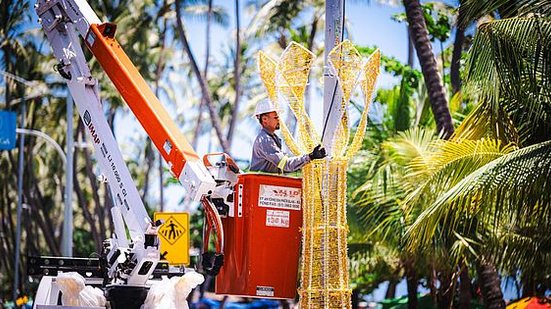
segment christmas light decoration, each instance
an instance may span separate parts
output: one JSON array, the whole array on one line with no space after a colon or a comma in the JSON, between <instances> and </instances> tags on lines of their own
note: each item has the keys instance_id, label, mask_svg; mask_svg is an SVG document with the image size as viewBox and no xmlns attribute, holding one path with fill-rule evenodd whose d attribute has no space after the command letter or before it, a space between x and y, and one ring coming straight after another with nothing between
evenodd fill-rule
<instances>
[{"instance_id":1,"label":"christmas light decoration","mask_svg":"<svg viewBox=\"0 0 551 309\"><path fill-rule=\"evenodd\" d=\"M326 159L316 160L304 167L302 188L304 216L302 229L303 239L301 265L300 304L302 308L351 308L351 291L349 284L346 237L348 230L346 215L346 173L348 162L360 148L364 136L368 118L368 107L371 102L376 79L379 73L380 53L377 49L364 64L361 57L350 41L343 41L330 52L328 59L329 70L338 80L341 101L340 106L341 120L332 143L331 151ZM277 108L282 101L286 103L297 120L298 138L296 141L284 122L279 123L286 144L295 155L308 153L322 141L304 107L304 95L311 66L315 58L314 54L293 41L285 50L277 62L262 51L258 59L260 75L269 97ZM350 143L347 107L355 88L360 83L364 101L364 106L356 133Z\"/></svg>"}]
</instances>

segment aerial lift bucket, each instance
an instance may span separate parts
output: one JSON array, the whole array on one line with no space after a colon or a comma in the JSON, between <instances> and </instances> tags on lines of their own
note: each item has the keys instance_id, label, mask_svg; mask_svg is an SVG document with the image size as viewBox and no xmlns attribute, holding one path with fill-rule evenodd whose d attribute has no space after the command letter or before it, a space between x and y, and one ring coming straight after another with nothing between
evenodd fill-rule
<instances>
[{"instance_id":1,"label":"aerial lift bucket","mask_svg":"<svg viewBox=\"0 0 551 309\"><path fill-rule=\"evenodd\" d=\"M229 209L228 215L221 220L224 232L224 264L216 278L215 293L220 294L238 295L252 297L290 299L295 298L297 291L297 278L301 238L302 214L301 179L276 175L247 173L238 175L238 180L235 188L234 207Z\"/></svg>"}]
</instances>

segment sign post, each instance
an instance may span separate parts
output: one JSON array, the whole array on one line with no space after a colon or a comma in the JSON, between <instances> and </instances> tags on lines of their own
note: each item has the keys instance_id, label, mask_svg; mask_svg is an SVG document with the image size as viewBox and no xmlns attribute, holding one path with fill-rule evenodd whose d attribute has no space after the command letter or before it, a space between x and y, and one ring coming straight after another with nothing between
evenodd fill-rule
<instances>
[{"instance_id":1,"label":"sign post","mask_svg":"<svg viewBox=\"0 0 551 309\"><path fill-rule=\"evenodd\" d=\"M17 184L18 192L16 218L16 233L15 256L14 281L13 296L13 300L17 299L19 286L19 277L20 255L21 229L22 204L23 188L23 178L24 150L25 136L21 134L19 141L19 152L18 173ZM25 126L26 108L26 103L24 100L21 104L21 127L24 128Z\"/></svg>"},{"instance_id":2,"label":"sign post","mask_svg":"<svg viewBox=\"0 0 551 309\"><path fill-rule=\"evenodd\" d=\"M64 205L65 203L64 212L63 237L62 242L62 253L64 256L71 257L73 256L73 215L72 204L73 182L73 147L74 143L73 128L73 102L71 94L69 92L67 95L67 138L65 167L66 177L65 194Z\"/></svg>"}]
</instances>

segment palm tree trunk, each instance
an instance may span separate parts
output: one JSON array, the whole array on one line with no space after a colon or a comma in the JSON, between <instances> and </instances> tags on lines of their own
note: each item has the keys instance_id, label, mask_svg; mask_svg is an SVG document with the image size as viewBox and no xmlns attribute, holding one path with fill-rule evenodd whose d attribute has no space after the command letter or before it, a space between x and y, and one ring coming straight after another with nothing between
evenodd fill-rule
<instances>
[{"instance_id":1,"label":"palm tree trunk","mask_svg":"<svg viewBox=\"0 0 551 309\"><path fill-rule=\"evenodd\" d=\"M487 309L505 309L505 303L503 299L503 295L500 286L500 280L494 264L490 262L483 257L481 257L477 262L477 271L479 279L479 283L481 291L484 301L484 307Z\"/></svg>"},{"instance_id":2,"label":"palm tree trunk","mask_svg":"<svg viewBox=\"0 0 551 309\"><path fill-rule=\"evenodd\" d=\"M461 262L460 271L460 275L459 298L459 304L458 309L469 309L472 297L471 292L471 283L469 275L469 271L468 266Z\"/></svg>"},{"instance_id":3,"label":"palm tree trunk","mask_svg":"<svg viewBox=\"0 0 551 309\"><path fill-rule=\"evenodd\" d=\"M148 195L149 191L149 185L151 173L156 162L152 143L150 139L146 139L146 144L144 150L144 161L145 165L144 178L144 182L141 194L142 201L145 201ZM159 159L162 160L162 157Z\"/></svg>"},{"instance_id":4,"label":"palm tree trunk","mask_svg":"<svg viewBox=\"0 0 551 309\"><path fill-rule=\"evenodd\" d=\"M462 27L458 26L456 29L456 34L454 43L451 63L450 72L450 79L454 94L461 90L460 65L460 61L465 37L465 33ZM460 15L464 10L459 10Z\"/></svg>"},{"instance_id":5,"label":"palm tree trunk","mask_svg":"<svg viewBox=\"0 0 551 309\"><path fill-rule=\"evenodd\" d=\"M385 295L385 299L391 299L396 297L396 290L398 283L398 282L391 280L390 279Z\"/></svg>"},{"instance_id":6,"label":"palm tree trunk","mask_svg":"<svg viewBox=\"0 0 551 309\"><path fill-rule=\"evenodd\" d=\"M403 0L410 29L427 88L432 110L437 126L438 132L442 132L444 138L449 138L454 131L453 124L444 87L433 52L422 10L420 4L419 0Z\"/></svg>"},{"instance_id":7,"label":"palm tree trunk","mask_svg":"<svg viewBox=\"0 0 551 309\"><path fill-rule=\"evenodd\" d=\"M437 307L437 299L438 293L436 285L437 277L436 269L435 268L434 263L431 263L430 267L430 271L428 279L428 285L430 292L432 303L434 307Z\"/></svg>"},{"instance_id":8,"label":"palm tree trunk","mask_svg":"<svg viewBox=\"0 0 551 309\"><path fill-rule=\"evenodd\" d=\"M352 309L358 309L359 307L359 300L360 302L359 292L360 292L358 288L352 290L351 301Z\"/></svg>"},{"instance_id":9,"label":"palm tree trunk","mask_svg":"<svg viewBox=\"0 0 551 309\"><path fill-rule=\"evenodd\" d=\"M182 19L180 7L180 1L175 1L176 6L177 24L177 30L181 41L192 66L192 69L198 81L204 98L207 105L214 129L218 138L223 151L227 153L231 153L227 139L223 136L222 129L221 121L216 111L205 81L202 76L192 52L188 41L186 35Z\"/></svg>"},{"instance_id":10,"label":"palm tree trunk","mask_svg":"<svg viewBox=\"0 0 551 309\"><path fill-rule=\"evenodd\" d=\"M13 243L10 236L11 234L11 218L14 216L8 215L13 213L11 209L12 201L9 193L11 189L9 185L11 183L16 183L15 177L16 173L11 173L7 178L13 181L7 181L3 183L1 189L0 196L2 203L0 203L0 230L3 232L0 235L0 239L2 244L0 246L0 254L2 258L1 262L7 267L8 273L8 277L10 276L9 271L10 271L9 267L13 261L8 261L13 255L12 253L13 251L11 246Z\"/></svg>"},{"instance_id":11,"label":"palm tree trunk","mask_svg":"<svg viewBox=\"0 0 551 309\"><path fill-rule=\"evenodd\" d=\"M230 123L227 135L227 139L230 146L231 146L233 138L239 107L240 89L240 75L241 67L240 63L241 59L240 28L239 2L240 0L235 0L236 26L236 52L234 68L235 92L234 106L233 107L231 116Z\"/></svg>"},{"instance_id":12,"label":"palm tree trunk","mask_svg":"<svg viewBox=\"0 0 551 309\"><path fill-rule=\"evenodd\" d=\"M405 262L405 269L407 286L408 304L408 309L416 309L418 302L417 295L418 283L418 279L416 271L414 265L411 261Z\"/></svg>"},{"instance_id":13,"label":"palm tree trunk","mask_svg":"<svg viewBox=\"0 0 551 309\"><path fill-rule=\"evenodd\" d=\"M448 309L452 307L453 296L455 283L453 281L453 274L446 271L442 271L440 279L440 284L438 296L438 309Z\"/></svg>"},{"instance_id":14,"label":"palm tree trunk","mask_svg":"<svg viewBox=\"0 0 551 309\"><path fill-rule=\"evenodd\" d=\"M51 255L60 255L59 244L56 240L55 234L53 230L53 224L47 212L44 208L43 203L44 199L35 181L33 185L33 193L29 188L22 190L24 191L25 201L31 205L40 209L41 211L35 218L39 225Z\"/></svg>"},{"instance_id":15,"label":"palm tree trunk","mask_svg":"<svg viewBox=\"0 0 551 309\"><path fill-rule=\"evenodd\" d=\"M530 272L525 272L521 274L522 297L528 297L535 296L536 294L536 287L535 276Z\"/></svg>"},{"instance_id":16,"label":"palm tree trunk","mask_svg":"<svg viewBox=\"0 0 551 309\"><path fill-rule=\"evenodd\" d=\"M203 77L206 81L207 78L209 62L210 54L211 21L212 17L212 0L208 0L208 8L206 26L206 34L205 59L205 63L203 71ZM200 134L200 130L202 121L202 112L205 102L205 98L202 96L198 111L198 114L194 131L192 142L192 147L195 149L197 146L198 139Z\"/></svg>"},{"instance_id":17,"label":"palm tree trunk","mask_svg":"<svg viewBox=\"0 0 551 309\"><path fill-rule=\"evenodd\" d=\"M414 48L415 48L413 43L411 31L409 26L407 26L407 44L408 48L407 61L408 67L409 65L412 69L414 66Z\"/></svg>"}]
</instances>

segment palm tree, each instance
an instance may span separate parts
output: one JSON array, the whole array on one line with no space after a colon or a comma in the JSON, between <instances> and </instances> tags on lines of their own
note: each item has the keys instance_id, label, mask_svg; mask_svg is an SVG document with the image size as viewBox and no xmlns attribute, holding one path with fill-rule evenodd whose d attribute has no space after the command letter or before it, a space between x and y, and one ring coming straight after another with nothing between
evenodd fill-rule
<instances>
[{"instance_id":1,"label":"palm tree","mask_svg":"<svg viewBox=\"0 0 551 309\"><path fill-rule=\"evenodd\" d=\"M26 29L25 25L31 18L28 1L3 1L1 5L0 20L0 69L4 78L3 89L5 104L4 108L8 110L19 110L22 104L27 105L26 113L19 116L25 118L26 128L41 128L44 118L40 100L47 96L48 89L38 80L43 80L43 69L36 64L48 62L36 52L39 39L34 31ZM57 154L47 150L36 155L32 154L42 146L41 141L28 137L23 149L24 170L22 203L25 207L22 219L23 224L21 252L36 254L40 252L59 254L59 238L55 236L60 232L60 222L55 215L59 208L60 200L63 190L61 184L63 167ZM0 251L2 258L1 272L6 274L2 292L6 292L14 286L10 282L14 282L13 258L15 254L15 217L11 214L15 213L17 164L16 155L17 150L3 152L0 161L3 172L1 177L0 214L0 233L5 236ZM51 116L56 116L59 108L50 107ZM59 131L51 134L60 141ZM49 171L45 168L50 161L53 168ZM20 83L25 79L33 81ZM19 274L23 273L21 268Z\"/></svg>"},{"instance_id":2,"label":"palm tree","mask_svg":"<svg viewBox=\"0 0 551 309\"><path fill-rule=\"evenodd\" d=\"M208 0L208 6L206 24L206 32L205 37L206 35L205 58L205 64L203 70L203 76L206 81L207 79L208 70L209 66L210 50L211 25L213 9L213 5L212 0ZM199 108L199 110L195 127L192 142L192 146L194 149L197 147L197 143L199 136L202 119L202 114L203 106L206 99L202 98Z\"/></svg>"},{"instance_id":3,"label":"palm tree","mask_svg":"<svg viewBox=\"0 0 551 309\"><path fill-rule=\"evenodd\" d=\"M396 251L395 258L400 261L400 268L406 278L408 291L408 308L417 308L417 291L419 278L426 277L429 283L435 280L432 274L439 270L446 270L445 256L441 255L442 250L404 250L405 246L404 232L415 219L416 213L410 210L406 212L400 201L405 198L409 186L404 177L407 171L406 167L411 161L426 157L425 153L432 149L432 144L437 137L432 130L411 129L405 132L401 132L396 136L382 143L382 158L371 157L365 162L371 162L367 173L360 173L365 183L356 189L353 208L359 217L360 231L372 231L364 237L375 243L382 243ZM437 294L435 286L431 286L431 293L435 298ZM442 287L441 291L446 291L448 287Z\"/></svg>"},{"instance_id":4,"label":"palm tree","mask_svg":"<svg viewBox=\"0 0 551 309\"><path fill-rule=\"evenodd\" d=\"M0 61L0 68L1 70L14 73L14 67L18 59L26 53L22 37L23 32L22 29L29 7L29 3L26 1L3 1L0 5L2 9L0 13L0 49L2 54L2 58ZM12 79L5 80L6 85L4 93L6 108L10 109L10 102L13 98L11 94L16 85Z\"/></svg>"},{"instance_id":5,"label":"palm tree","mask_svg":"<svg viewBox=\"0 0 551 309\"><path fill-rule=\"evenodd\" d=\"M454 127L448 106L448 102L445 90L440 73L439 73L430 42L422 10L418 0L402 0L406 10L407 19L421 67L429 95L432 111L436 121L438 131L442 133L444 138L449 138L454 131Z\"/></svg>"},{"instance_id":6,"label":"palm tree","mask_svg":"<svg viewBox=\"0 0 551 309\"><path fill-rule=\"evenodd\" d=\"M536 13L545 16L551 11L551 7L547 1L531 0L522 0L518 1L504 0L480 1L467 1L459 0L460 8L458 12L456 34L450 71L451 82L454 93L459 91L461 87L460 70L459 72L461 54L463 49L463 44L465 37L465 29L475 21L485 16L490 16L494 19L496 11L501 18L507 18L516 16L520 16L532 13Z\"/></svg>"},{"instance_id":7,"label":"palm tree","mask_svg":"<svg viewBox=\"0 0 551 309\"><path fill-rule=\"evenodd\" d=\"M465 172L460 181L443 189L434 179L429 181L431 188L439 188L440 192L433 192L436 198L410 230L411 238L415 243L420 236L432 239L436 236L435 226L454 234L453 238L462 239L464 246L477 255L476 262L487 307L504 308L497 270L519 271L529 274L534 274L534 265L541 265L542 258L548 253L531 246L545 240L527 230L533 223L533 214L546 216L549 203L547 184L538 182L551 177L546 157L549 150L549 113L544 106L549 106L550 101L548 81L549 77L549 20L536 16L489 21L480 26L468 58L465 90L476 95L479 100L479 106L463 123L456 132L455 139L468 139L475 140L486 137L521 145L533 145L504 155L481 166L464 163L455 169ZM472 7L481 2L464 1ZM527 282L527 291L535 284ZM523 6L517 4L518 12L522 12ZM506 191L513 190L514 196ZM547 10L544 4L542 10Z\"/></svg>"},{"instance_id":8,"label":"palm tree","mask_svg":"<svg viewBox=\"0 0 551 309\"><path fill-rule=\"evenodd\" d=\"M240 86L241 64L241 49L240 22L239 1L237 0L235 2L236 31L236 41L234 69L235 97L231 115L230 122L227 135L227 139L230 146L232 142L234 133L234 129L236 124L241 92Z\"/></svg>"},{"instance_id":9,"label":"palm tree","mask_svg":"<svg viewBox=\"0 0 551 309\"><path fill-rule=\"evenodd\" d=\"M219 115L218 115L205 80L202 75L190 47L185 30L182 20L181 5L180 0L175 0L176 8L176 14L177 18L176 23L176 27L180 40L189 59L194 73L199 83L202 94L208 108L212 123L221 146L224 152L230 153L230 147L226 138L223 134L221 122Z\"/></svg>"},{"instance_id":10,"label":"palm tree","mask_svg":"<svg viewBox=\"0 0 551 309\"><path fill-rule=\"evenodd\" d=\"M458 24L456 28L456 32L453 46L453 50L450 69L450 80L452 88L454 94L461 90L460 65L460 60L463 52L465 37L465 27ZM463 18L464 10L459 10L457 18L458 21L465 19ZM461 6L461 0L459 2Z\"/></svg>"}]
</instances>

